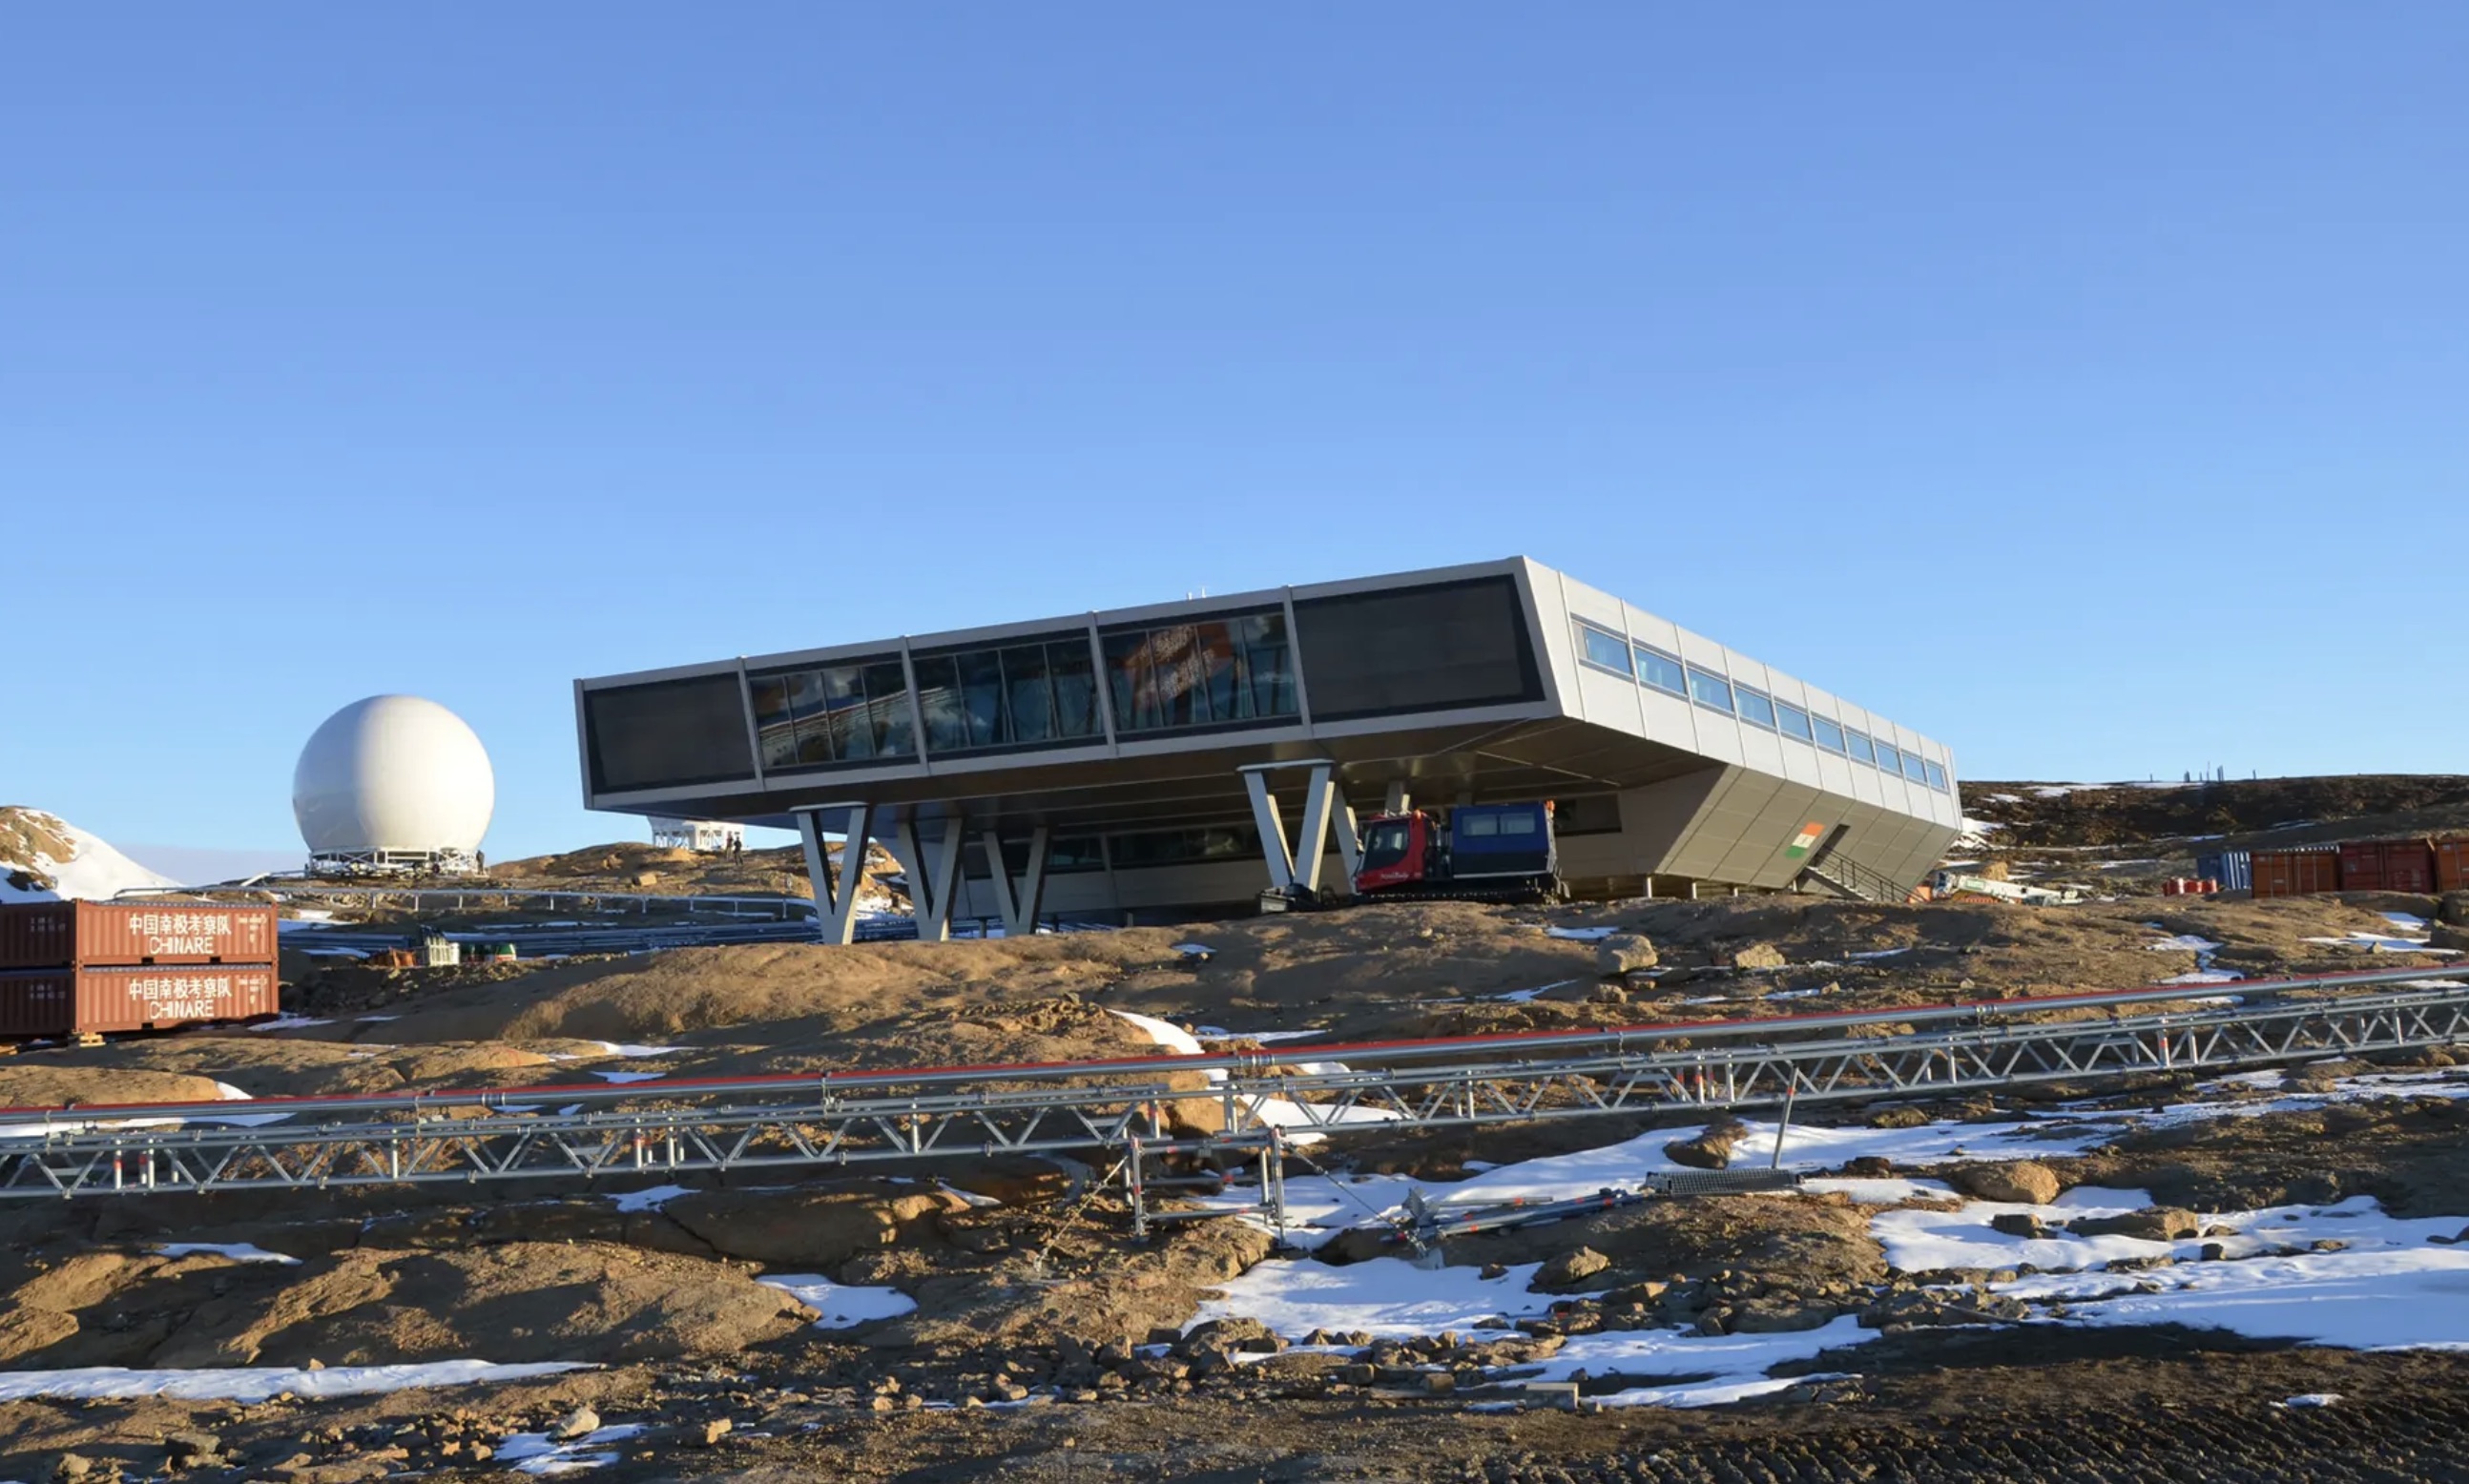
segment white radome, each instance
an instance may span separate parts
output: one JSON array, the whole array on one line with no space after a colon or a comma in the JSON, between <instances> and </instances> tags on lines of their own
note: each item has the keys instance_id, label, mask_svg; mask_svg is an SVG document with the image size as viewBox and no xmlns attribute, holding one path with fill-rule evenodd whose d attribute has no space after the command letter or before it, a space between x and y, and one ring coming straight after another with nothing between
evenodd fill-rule
<instances>
[{"instance_id":1,"label":"white radome","mask_svg":"<svg viewBox=\"0 0 2469 1484\"><path fill-rule=\"evenodd\" d=\"M473 729L449 709L423 697L391 695L368 697L340 709L318 727L302 751L293 775L293 809L303 838L313 857L373 852L470 853L477 851L495 809L494 774L486 751Z\"/></svg>"}]
</instances>

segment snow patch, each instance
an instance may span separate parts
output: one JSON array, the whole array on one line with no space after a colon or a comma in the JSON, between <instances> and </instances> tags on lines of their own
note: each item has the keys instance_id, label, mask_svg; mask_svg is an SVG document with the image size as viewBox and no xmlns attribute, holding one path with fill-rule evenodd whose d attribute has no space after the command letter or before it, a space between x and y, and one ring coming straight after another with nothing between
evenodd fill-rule
<instances>
[{"instance_id":1,"label":"snow patch","mask_svg":"<svg viewBox=\"0 0 2469 1484\"><path fill-rule=\"evenodd\" d=\"M255 1033L263 1033L296 1029L326 1025L333 1023L331 1019L306 1017L287 1013L270 1019L251 1024L246 1028Z\"/></svg>"},{"instance_id":2,"label":"snow patch","mask_svg":"<svg viewBox=\"0 0 2469 1484\"><path fill-rule=\"evenodd\" d=\"M248 1244L171 1243L156 1245L154 1251L169 1258L195 1255L219 1255L238 1262L299 1266L301 1259L268 1251Z\"/></svg>"},{"instance_id":3,"label":"snow patch","mask_svg":"<svg viewBox=\"0 0 2469 1484\"><path fill-rule=\"evenodd\" d=\"M1199 1056L1206 1054L1200 1042L1189 1033L1166 1021L1120 1010L1108 1011L1142 1031L1157 1045L1181 1055Z\"/></svg>"},{"instance_id":4,"label":"snow patch","mask_svg":"<svg viewBox=\"0 0 2469 1484\"><path fill-rule=\"evenodd\" d=\"M513 1433L502 1440L496 1450L496 1461L512 1464L518 1471L540 1477L597 1468L619 1460L619 1452L600 1450L634 1437L645 1430L641 1425L614 1425L604 1427L576 1439L562 1442L551 1439L546 1433Z\"/></svg>"},{"instance_id":5,"label":"snow patch","mask_svg":"<svg viewBox=\"0 0 2469 1484\"><path fill-rule=\"evenodd\" d=\"M658 1210L669 1200L692 1193L689 1188L671 1184L665 1184L630 1192L610 1193L609 1198L619 1212L634 1213Z\"/></svg>"},{"instance_id":6,"label":"snow patch","mask_svg":"<svg viewBox=\"0 0 2469 1484\"><path fill-rule=\"evenodd\" d=\"M1540 1264L1517 1265L1500 1278L1483 1279L1478 1268L1459 1266L1426 1270L1399 1258L1374 1258L1336 1267L1312 1260L1267 1260L1221 1286L1221 1296L1202 1304L1191 1324L1237 1316L1257 1319L1282 1335L1298 1338L1313 1330L1360 1331L1380 1337L1402 1338L1477 1327L1479 1320L1534 1316L1547 1313L1554 1298L1527 1290Z\"/></svg>"},{"instance_id":7,"label":"snow patch","mask_svg":"<svg viewBox=\"0 0 2469 1484\"><path fill-rule=\"evenodd\" d=\"M2458 949L2432 947L2426 939L2405 938L2362 931L2354 931L2342 936L2308 937L2302 941L2311 944L2340 947L2364 947L2373 952L2413 953L2450 956L2463 951Z\"/></svg>"},{"instance_id":8,"label":"snow patch","mask_svg":"<svg viewBox=\"0 0 2469 1484\"><path fill-rule=\"evenodd\" d=\"M908 1314L917 1309L914 1299L893 1288L841 1285L817 1274L781 1274L760 1277L759 1283L783 1291L819 1313L816 1328L840 1329Z\"/></svg>"}]
</instances>

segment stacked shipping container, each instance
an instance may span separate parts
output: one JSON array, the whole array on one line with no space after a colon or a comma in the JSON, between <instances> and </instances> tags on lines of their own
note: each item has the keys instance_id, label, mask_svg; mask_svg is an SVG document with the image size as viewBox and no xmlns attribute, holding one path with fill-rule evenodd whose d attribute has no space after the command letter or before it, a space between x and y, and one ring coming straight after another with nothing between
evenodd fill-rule
<instances>
[{"instance_id":1,"label":"stacked shipping container","mask_svg":"<svg viewBox=\"0 0 2469 1484\"><path fill-rule=\"evenodd\" d=\"M2435 889L2435 852L2430 840L2419 839L2347 842L2341 845L2341 882L2342 890L2429 893Z\"/></svg>"},{"instance_id":2,"label":"stacked shipping container","mask_svg":"<svg viewBox=\"0 0 2469 1484\"><path fill-rule=\"evenodd\" d=\"M2332 892L2340 890L2340 848L2326 845L2251 851L2250 864L2252 896L2260 898Z\"/></svg>"},{"instance_id":3,"label":"stacked shipping container","mask_svg":"<svg viewBox=\"0 0 2469 1484\"><path fill-rule=\"evenodd\" d=\"M2197 857L2197 875L2215 879L2227 890L2250 889L2256 898L2345 891L2388 891L2421 895L2469 889L2469 839L2434 840L2413 838L2358 841L2246 852L2223 852Z\"/></svg>"},{"instance_id":4,"label":"stacked shipping container","mask_svg":"<svg viewBox=\"0 0 2469 1484\"><path fill-rule=\"evenodd\" d=\"M75 902L0 905L0 1037L63 1036L146 1029L271 1015L278 1009L277 920L274 908L183 902L117 903Z\"/></svg>"}]
</instances>

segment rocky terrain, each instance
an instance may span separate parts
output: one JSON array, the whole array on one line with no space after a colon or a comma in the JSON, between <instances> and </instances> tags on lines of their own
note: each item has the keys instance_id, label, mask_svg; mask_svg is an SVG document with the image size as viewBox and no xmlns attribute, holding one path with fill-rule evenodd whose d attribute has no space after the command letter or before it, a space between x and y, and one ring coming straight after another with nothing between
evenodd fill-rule
<instances>
[{"instance_id":1,"label":"rocky terrain","mask_svg":"<svg viewBox=\"0 0 2469 1484\"><path fill-rule=\"evenodd\" d=\"M1201 1479L2439 1478L2469 1443L2469 1367L2429 1343L2469 1341L2469 1070L2440 1049L2244 1077L2158 1079L1808 1112L1785 1134L1772 1122L1590 1118L1431 1135L1369 1130L1311 1151L1290 1172L1290 1228L1233 1216L1176 1221L1136 1241L1122 1197L1068 1162L987 1159L717 1179L491 1183L0 1202L0 1478L490 1479L590 1468L592 1478ZM288 962L284 1020L0 1057L0 1103L16 1108L494 1086L741 1073L1149 1055L1157 1035L1119 1010L1181 1026L1208 1044L1265 1046L1935 1003L2185 979L2189 997L2248 978L2369 965L2445 971L2469 899L2121 900L2042 910L1973 902L1884 907L1782 897L1538 909L1438 903L982 943L749 947L431 970ZM1690 1164L1765 1161L1779 1140L1799 1192L1635 1201L1552 1224L1449 1241L1421 1267L1375 1217L1408 1194L1576 1193Z\"/></svg>"}]
</instances>

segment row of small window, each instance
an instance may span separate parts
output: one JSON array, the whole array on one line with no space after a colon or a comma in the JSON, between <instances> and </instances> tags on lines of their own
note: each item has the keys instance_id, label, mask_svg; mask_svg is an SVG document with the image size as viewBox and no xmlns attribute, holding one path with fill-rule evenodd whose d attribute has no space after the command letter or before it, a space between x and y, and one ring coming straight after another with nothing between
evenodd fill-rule
<instances>
[{"instance_id":1,"label":"row of small window","mask_svg":"<svg viewBox=\"0 0 2469 1484\"><path fill-rule=\"evenodd\" d=\"M1111 699L1117 732L1129 734L1265 721L1297 714L1296 685L1282 612L1269 611L1192 623L1106 632L1099 637L1105 674L1101 682L1086 638L1077 635L975 650L915 655L916 708L929 756L1097 740L1104 735L1097 709L1101 693ZM750 681L765 768L780 769L915 757L916 750L907 676L896 658L756 674Z\"/></svg>"},{"instance_id":2,"label":"row of small window","mask_svg":"<svg viewBox=\"0 0 2469 1484\"><path fill-rule=\"evenodd\" d=\"M1950 779L1940 765L1822 717L1655 650L1581 621L1577 625L1584 663L1813 745L1940 791L1950 791Z\"/></svg>"}]
</instances>

